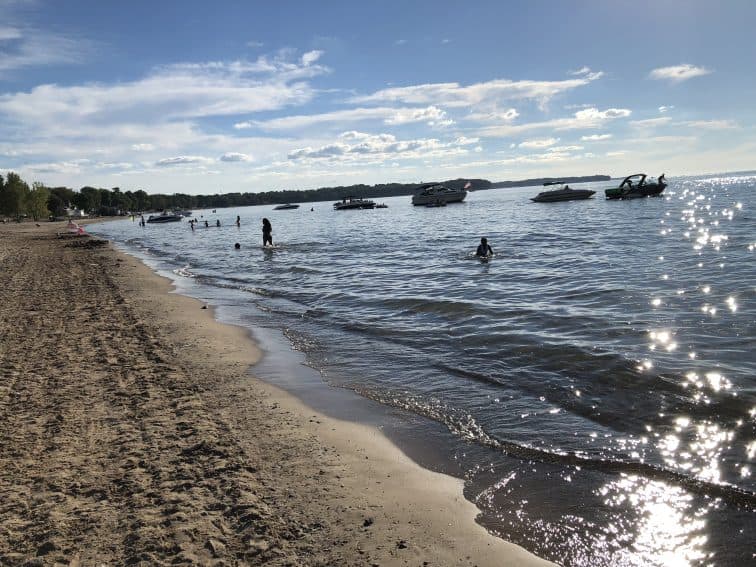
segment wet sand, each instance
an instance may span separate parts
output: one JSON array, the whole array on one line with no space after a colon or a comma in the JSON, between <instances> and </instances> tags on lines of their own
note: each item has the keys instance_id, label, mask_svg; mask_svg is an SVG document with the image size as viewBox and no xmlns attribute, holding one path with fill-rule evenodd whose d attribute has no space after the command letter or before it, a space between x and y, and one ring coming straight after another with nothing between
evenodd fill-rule
<instances>
[{"instance_id":1,"label":"wet sand","mask_svg":"<svg viewBox=\"0 0 756 567\"><path fill-rule=\"evenodd\" d=\"M230 565L547 565L518 547L494 537L473 521L478 510L462 496L462 481L425 470L411 461L376 429L319 415L285 392L254 378L248 369L261 354L243 329L218 323L201 302L172 293L170 282L106 243L88 237L56 236L63 223L0 225L0 565L187 564Z\"/></svg>"}]
</instances>

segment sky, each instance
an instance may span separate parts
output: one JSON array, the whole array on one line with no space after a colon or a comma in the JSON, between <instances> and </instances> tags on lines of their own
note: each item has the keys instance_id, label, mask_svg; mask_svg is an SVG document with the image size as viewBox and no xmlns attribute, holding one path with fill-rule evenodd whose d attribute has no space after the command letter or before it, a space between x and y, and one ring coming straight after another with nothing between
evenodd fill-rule
<instances>
[{"instance_id":1,"label":"sky","mask_svg":"<svg viewBox=\"0 0 756 567\"><path fill-rule=\"evenodd\" d=\"M756 44L753 40L756 1L646 0L398 1L201 1L0 0L0 175L14 170L27 181L78 188L86 185L161 193L206 194L312 188L360 183L421 182L459 178L483 178L495 181L551 176L645 173L670 176L756 169Z\"/></svg>"}]
</instances>

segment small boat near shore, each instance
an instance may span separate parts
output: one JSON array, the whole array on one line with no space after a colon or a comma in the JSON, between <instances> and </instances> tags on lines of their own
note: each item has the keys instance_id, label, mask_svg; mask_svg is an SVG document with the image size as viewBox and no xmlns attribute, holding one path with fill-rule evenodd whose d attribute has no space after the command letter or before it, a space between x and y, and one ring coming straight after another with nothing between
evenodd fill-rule
<instances>
[{"instance_id":1,"label":"small boat near shore","mask_svg":"<svg viewBox=\"0 0 756 567\"><path fill-rule=\"evenodd\" d=\"M452 189L438 183L428 183L417 188L415 193L412 198L412 203L415 207L421 205L426 206L430 203L435 203L442 202L445 204L457 202L462 202L465 198L467 194L467 189Z\"/></svg>"},{"instance_id":2,"label":"small boat near shore","mask_svg":"<svg viewBox=\"0 0 756 567\"><path fill-rule=\"evenodd\" d=\"M168 211L164 211L157 215L150 215L146 221L146 223L159 223L180 222L184 218L182 214L175 213Z\"/></svg>"},{"instance_id":3,"label":"small boat near shore","mask_svg":"<svg viewBox=\"0 0 756 567\"><path fill-rule=\"evenodd\" d=\"M274 210L290 210L297 209L301 206L298 204L290 204L286 203L288 204L281 204L274 207Z\"/></svg>"},{"instance_id":4,"label":"small boat near shore","mask_svg":"<svg viewBox=\"0 0 756 567\"><path fill-rule=\"evenodd\" d=\"M333 206L334 210L342 210L365 209L373 209L377 206L373 200L350 197L346 197L340 201L334 203Z\"/></svg>"},{"instance_id":5,"label":"small boat near shore","mask_svg":"<svg viewBox=\"0 0 756 567\"><path fill-rule=\"evenodd\" d=\"M541 192L535 197L530 199L535 202L556 202L576 200L581 200L590 198L595 194L595 190L581 189L573 189L568 185L561 181L544 182L544 186L548 186L559 185L559 188Z\"/></svg>"},{"instance_id":6,"label":"small boat near shore","mask_svg":"<svg viewBox=\"0 0 756 567\"><path fill-rule=\"evenodd\" d=\"M667 185L665 181L665 174L661 174L656 180L652 180L644 173L628 175L617 187L605 189L606 198L611 200L618 199L630 199L654 196L658 196L663 192Z\"/></svg>"}]
</instances>

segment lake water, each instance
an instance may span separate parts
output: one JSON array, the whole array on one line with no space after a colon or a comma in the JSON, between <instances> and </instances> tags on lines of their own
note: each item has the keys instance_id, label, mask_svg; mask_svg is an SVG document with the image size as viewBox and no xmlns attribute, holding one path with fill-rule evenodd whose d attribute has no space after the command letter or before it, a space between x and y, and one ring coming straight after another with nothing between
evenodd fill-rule
<instances>
[{"instance_id":1,"label":"lake water","mask_svg":"<svg viewBox=\"0 0 756 567\"><path fill-rule=\"evenodd\" d=\"M440 208L412 207L408 196L385 199L386 209L335 212L329 203L303 204L299 210L275 211L269 206L194 212L212 225L191 230L187 222L142 227L126 219L90 227L90 232L109 238L175 279L183 291L220 305L220 317L248 326L265 344L294 347L295 365L268 357L256 372L295 391L299 375L311 391L351 391L386 406L398 444L425 465L464 477L467 497L483 510L480 521L493 531L541 555L566 565L741 565L752 561L756 542L756 213L756 174L726 175L672 179L663 197L620 202L603 200L604 183L583 185L600 191L593 200L538 205L529 201L541 188L504 189L472 192L464 203ZM497 256L483 265L472 255L481 236L487 236ZM272 220L274 249L262 249L261 218ZM339 405L354 403L350 416L358 418L364 401L341 394Z\"/></svg>"}]
</instances>

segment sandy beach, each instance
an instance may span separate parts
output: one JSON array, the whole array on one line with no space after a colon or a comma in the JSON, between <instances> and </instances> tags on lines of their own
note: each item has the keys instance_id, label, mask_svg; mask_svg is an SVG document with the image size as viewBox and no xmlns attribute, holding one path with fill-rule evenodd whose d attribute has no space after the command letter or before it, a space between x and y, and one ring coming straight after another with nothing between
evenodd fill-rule
<instances>
[{"instance_id":1,"label":"sandy beach","mask_svg":"<svg viewBox=\"0 0 756 567\"><path fill-rule=\"evenodd\" d=\"M189 564L228 565L547 565L522 549L494 537L473 521L478 510L462 496L462 481L420 468L373 428L331 419L314 412L283 391L255 379L249 370L261 354L243 329L217 323L207 305L171 292L171 284L134 259L91 237L58 236L62 223L0 225L0 565Z\"/></svg>"}]
</instances>

